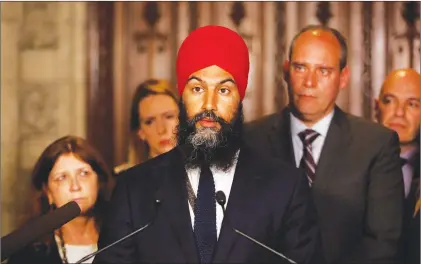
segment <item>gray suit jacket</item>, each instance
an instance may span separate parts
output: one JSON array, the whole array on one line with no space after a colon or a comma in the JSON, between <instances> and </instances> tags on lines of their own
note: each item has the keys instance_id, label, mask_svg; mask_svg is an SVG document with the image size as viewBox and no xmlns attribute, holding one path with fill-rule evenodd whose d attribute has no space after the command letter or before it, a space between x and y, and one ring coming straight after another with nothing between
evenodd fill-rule
<instances>
[{"instance_id":1,"label":"gray suit jacket","mask_svg":"<svg viewBox=\"0 0 421 264\"><path fill-rule=\"evenodd\" d=\"M345 113L336 106L335 111L321 154L316 171L316 176L312 189L313 197L318 213L322 236L322 244L325 258L328 263L397 263L398 253L398 246L401 238L403 217L404 199L403 182L399 159L399 146L398 137L396 133L377 124ZM295 165L290 127L289 109L285 108L281 113L274 114L246 125L245 132L246 142L261 154L280 158Z\"/></svg>"}]
</instances>

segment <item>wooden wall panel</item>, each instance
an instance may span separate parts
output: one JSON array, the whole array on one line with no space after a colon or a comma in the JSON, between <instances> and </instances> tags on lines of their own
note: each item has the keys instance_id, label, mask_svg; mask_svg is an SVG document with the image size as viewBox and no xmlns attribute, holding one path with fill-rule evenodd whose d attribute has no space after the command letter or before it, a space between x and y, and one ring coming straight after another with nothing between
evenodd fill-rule
<instances>
[{"instance_id":1,"label":"wooden wall panel","mask_svg":"<svg viewBox=\"0 0 421 264\"><path fill-rule=\"evenodd\" d=\"M89 72L87 104L87 140L103 154L105 161L109 164L114 164L114 138L113 134L114 128L113 115L114 111L113 92L113 78L114 74L113 67L113 43L114 37L113 33L114 23L114 3L110 2L90 2L88 5L88 16L89 20L88 25L88 68Z\"/></svg>"}]
</instances>

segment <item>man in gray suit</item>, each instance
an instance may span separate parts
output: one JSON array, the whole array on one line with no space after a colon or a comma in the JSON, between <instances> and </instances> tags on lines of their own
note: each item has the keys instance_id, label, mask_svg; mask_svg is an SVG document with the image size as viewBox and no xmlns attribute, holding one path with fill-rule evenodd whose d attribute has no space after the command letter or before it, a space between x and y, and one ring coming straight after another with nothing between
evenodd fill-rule
<instances>
[{"instance_id":1,"label":"man in gray suit","mask_svg":"<svg viewBox=\"0 0 421 264\"><path fill-rule=\"evenodd\" d=\"M288 84L289 104L281 113L277 113L251 123L246 128L246 137L248 142L263 155L279 157L305 170L312 189L313 197L318 213L322 235L322 244L324 256L327 262L340 264L351 263L359 264L372 263L398 263L398 246L401 236L404 196L402 176L400 166L398 137L396 133L375 123L344 113L335 103L339 92L347 85L350 73L347 64L347 47L345 39L340 32L330 28L321 26L310 26L305 28L295 36L290 47L289 59L285 65L285 80Z\"/></svg>"}]
</instances>

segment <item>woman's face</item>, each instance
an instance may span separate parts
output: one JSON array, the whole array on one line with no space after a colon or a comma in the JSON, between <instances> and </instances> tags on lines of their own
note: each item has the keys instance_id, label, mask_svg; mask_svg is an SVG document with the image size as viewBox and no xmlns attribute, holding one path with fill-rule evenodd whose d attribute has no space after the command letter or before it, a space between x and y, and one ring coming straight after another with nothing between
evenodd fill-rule
<instances>
[{"instance_id":1,"label":"woman's face","mask_svg":"<svg viewBox=\"0 0 421 264\"><path fill-rule=\"evenodd\" d=\"M81 208L82 214L85 213L95 205L97 199L99 188L98 176L89 164L79 159L72 154L62 154L57 160L48 178L48 182L46 187L46 191L50 205L52 202L58 207L60 207L71 201L76 201Z\"/></svg>"},{"instance_id":2,"label":"woman's face","mask_svg":"<svg viewBox=\"0 0 421 264\"><path fill-rule=\"evenodd\" d=\"M176 131L176 127L178 124L178 119L179 109L177 104L171 96L163 94L159 94L155 95L150 95L140 101L138 108L140 120L140 127L138 131L138 136L148 144L150 151L149 156L155 157L172 149L176 144L176 139L175 135Z\"/></svg>"}]
</instances>

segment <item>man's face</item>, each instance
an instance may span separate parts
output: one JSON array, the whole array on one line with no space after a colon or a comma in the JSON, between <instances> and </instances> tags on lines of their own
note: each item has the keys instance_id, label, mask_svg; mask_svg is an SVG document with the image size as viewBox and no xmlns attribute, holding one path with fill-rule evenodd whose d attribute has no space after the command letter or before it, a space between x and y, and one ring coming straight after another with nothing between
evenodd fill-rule
<instances>
[{"instance_id":1,"label":"man's face","mask_svg":"<svg viewBox=\"0 0 421 264\"><path fill-rule=\"evenodd\" d=\"M242 109L238 90L232 75L217 66L211 66L191 74L183 92L180 107L180 119L178 131L178 143L182 145L186 144L192 147L192 153L189 154L187 165L194 167L206 163L213 164L222 169L226 169L231 165L240 142L243 121L242 116Z\"/></svg>"},{"instance_id":2,"label":"man's face","mask_svg":"<svg viewBox=\"0 0 421 264\"><path fill-rule=\"evenodd\" d=\"M240 98L237 86L231 74L217 66L211 66L193 73L188 80L183 93L182 98L187 114L187 120L194 123L195 129L195 134L191 136L190 140L193 145L201 145L205 144L209 148L214 148L221 142L218 142L218 133L221 131L223 123L228 125L235 117L240 102Z\"/></svg>"},{"instance_id":3,"label":"man's face","mask_svg":"<svg viewBox=\"0 0 421 264\"><path fill-rule=\"evenodd\" d=\"M200 70L190 75L182 95L182 99L185 105L188 119L191 120L195 116L203 112L210 111L227 122L231 122L233 119L237 108L240 102L240 97L237 86L231 74L227 72L219 67L214 65ZM208 117L203 117L196 124L196 128L209 128L215 130L220 130L221 128L220 124L213 119Z\"/></svg>"},{"instance_id":4,"label":"man's face","mask_svg":"<svg viewBox=\"0 0 421 264\"><path fill-rule=\"evenodd\" d=\"M334 108L336 99L340 90L346 86L349 78L349 71L346 66L341 72L340 67L340 60L341 50L339 42L332 33L320 30L310 30L302 34L296 39L288 69L287 80L288 84L291 104L298 114L300 119L307 124L312 125L331 112Z\"/></svg>"},{"instance_id":5,"label":"man's face","mask_svg":"<svg viewBox=\"0 0 421 264\"><path fill-rule=\"evenodd\" d=\"M401 144L405 144L410 143L415 140L416 136L419 134L420 124L420 75L413 70L407 71L402 70L391 73L385 81L378 101L376 103L378 121L385 126L397 132L398 133Z\"/></svg>"}]
</instances>

